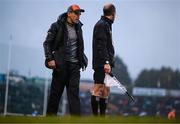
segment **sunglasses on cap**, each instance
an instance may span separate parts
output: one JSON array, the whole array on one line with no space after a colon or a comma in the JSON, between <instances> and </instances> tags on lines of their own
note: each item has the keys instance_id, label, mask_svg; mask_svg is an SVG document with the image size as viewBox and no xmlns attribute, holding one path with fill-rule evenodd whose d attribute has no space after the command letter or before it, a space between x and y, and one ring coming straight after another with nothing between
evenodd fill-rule
<instances>
[{"instance_id":1,"label":"sunglasses on cap","mask_svg":"<svg viewBox=\"0 0 180 124\"><path fill-rule=\"evenodd\" d=\"M79 11L74 11L72 12L76 15L81 15L81 12Z\"/></svg>"}]
</instances>

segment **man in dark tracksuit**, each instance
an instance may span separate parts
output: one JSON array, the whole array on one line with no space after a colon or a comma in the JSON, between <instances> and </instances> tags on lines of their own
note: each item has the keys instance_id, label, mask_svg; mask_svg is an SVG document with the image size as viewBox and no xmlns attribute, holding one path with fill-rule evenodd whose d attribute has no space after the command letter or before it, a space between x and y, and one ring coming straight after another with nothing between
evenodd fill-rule
<instances>
[{"instance_id":1,"label":"man in dark tracksuit","mask_svg":"<svg viewBox=\"0 0 180 124\"><path fill-rule=\"evenodd\" d=\"M115 6L112 4L108 4L104 6L103 11L104 15L101 18L95 25L93 33L93 59L94 79L94 84L95 82L92 92L91 100L92 110L94 115L98 115L98 109L100 109L100 115L104 116L106 111L107 101L107 99L109 95L110 90L108 86L107 88L104 83L105 73L110 73L111 71L111 69L114 65L114 50L112 38L112 24L115 18L116 10L115 11Z\"/></svg>"},{"instance_id":2,"label":"man in dark tracksuit","mask_svg":"<svg viewBox=\"0 0 180 124\"><path fill-rule=\"evenodd\" d=\"M80 68L84 69L87 65L87 61L85 61L84 56L84 46L81 25L82 27L82 24L79 20L81 13L85 11L82 9L77 5L72 5L68 8L67 12L60 15L57 21L51 25L50 29L48 30L48 34L44 43L43 43L45 54L46 59L45 63L47 68L53 69L52 77L52 81L51 85L50 94L48 101L47 111L47 115L56 115L58 110L59 102L63 92L64 88L65 87L66 87L69 106L69 110L71 115L80 115L80 107L79 90L80 72Z\"/></svg>"}]
</instances>

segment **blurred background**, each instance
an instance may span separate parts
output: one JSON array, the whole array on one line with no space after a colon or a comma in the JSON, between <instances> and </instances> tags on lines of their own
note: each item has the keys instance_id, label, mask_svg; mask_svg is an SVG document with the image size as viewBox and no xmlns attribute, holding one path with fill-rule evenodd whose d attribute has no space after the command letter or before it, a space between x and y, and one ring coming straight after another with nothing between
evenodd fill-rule
<instances>
[{"instance_id":1,"label":"blurred background","mask_svg":"<svg viewBox=\"0 0 180 124\"><path fill-rule=\"evenodd\" d=\"M112 3L116 6L117 16L112 28L112 32L116 55L116 60L115 67L113 71L117 78L126 86L128 90L135 98L135 102L132 102L127 96L122 94L117 88L112 88L107 111L108 115L120 115L127 116L131 115L146 116L166 116L172 109L176 109L176 114L180 116L180 0L73 0L0 0L0 87L0 115L46 115L47 98L51 81L51 75L52 71L44 67L44 55L43 44L49 28L51 24L56 21L58 16L67 10L71 4L78 4L86 11L81 16L81 20L83 24L83 31L85 46L85 52L89 60L89 64L87 70L81 73L80 94L83 115L91 115L90 96L90 90L93 84L92 55L92 35L94 24L101 18L103 5L107 3ZM64 94L59 107L59 115L68 115L68 104L66 98L66 94Z\"/></svg>"}]
</instances>

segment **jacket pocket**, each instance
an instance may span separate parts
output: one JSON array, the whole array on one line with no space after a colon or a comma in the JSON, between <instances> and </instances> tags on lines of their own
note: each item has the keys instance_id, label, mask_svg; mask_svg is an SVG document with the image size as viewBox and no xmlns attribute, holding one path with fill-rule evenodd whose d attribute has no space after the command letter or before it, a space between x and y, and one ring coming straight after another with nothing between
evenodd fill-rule
<instances>
[{"instance_id":1,"label":"jacket pocket","mask_svg":"<svg viewBox=\"0 0 180 124\"><path fill-rule=\"evenodd\" d=\"M60 47L57 51L53 51L52 55L53 53L53 57L56 63L56 65L58 68L63 66L64 64L64 55L65 55L64 51L64 47Z\"/></svg>"}]
</instances>

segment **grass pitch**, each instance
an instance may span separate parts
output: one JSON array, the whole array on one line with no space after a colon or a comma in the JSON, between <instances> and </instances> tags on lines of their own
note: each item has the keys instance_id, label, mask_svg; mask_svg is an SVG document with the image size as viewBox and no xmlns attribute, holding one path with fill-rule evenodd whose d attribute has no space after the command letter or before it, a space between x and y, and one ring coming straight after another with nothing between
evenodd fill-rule
<instances>
[{"instance_id":1,"label":"grass pitch","mask_svg":"<svg viewBox=\"0 0 180 124\"><path fill-rule=\"evenodd\" d=\"M0 123L76 123L80 124L93 123L99 124L97 123L103 123L107 124L114 123L180 123L180 119L178 118L177 118L173 120L168 120L167 118L159 117L146 117L130 116L126 117L120 116L116 116L98 117L87 116L77 117L64 116L50 117L36 117L18 116L0 116Z\"/></svg>"}]
</instances>

